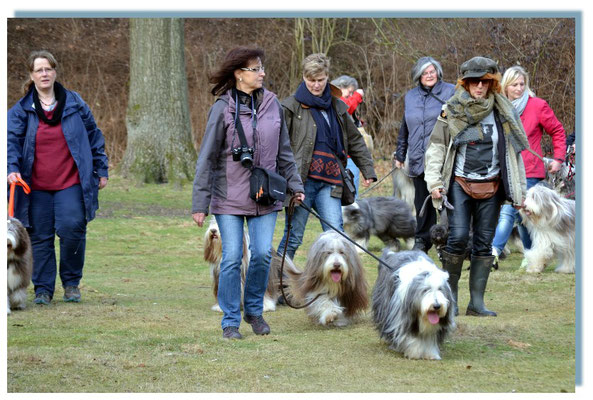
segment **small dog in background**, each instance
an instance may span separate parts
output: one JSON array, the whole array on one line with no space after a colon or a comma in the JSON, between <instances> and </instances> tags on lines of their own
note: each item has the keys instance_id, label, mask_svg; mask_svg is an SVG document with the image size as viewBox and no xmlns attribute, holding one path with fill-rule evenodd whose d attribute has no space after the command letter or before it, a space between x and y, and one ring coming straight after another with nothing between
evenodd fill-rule
<instances>
[{"instance_id":1,"label":"small dog in background","mask_svg":"<svg viewBox=\"0 0 593 400\"><path fill-rule=\"evenodd\" d=\"M21 222L14 218L7 218L7 292L8 296L7 303L7 313L10 314L12 309L26 309L27 289L31 280L33 267L33 262L31 244L29 236Z\"/></svg>"},{"instance_id":2,"label":"small dog in background","mask_svg":"<svg viewBox=\"0 0 593 400\"><path fill-rule=\"evenodd\" d=\"M453 299L448 280L448 273L438 268L423 251L405 251L396 253L385 249L381 258L392 269L380 264L377 278L372 297L373 320L381 338L390 344L390 348L403 354L406 358L440 360L440 347L447 335L455 329Z\"/></svg>"},{"instance_id":3,"label":"small dog in background","mask_svg":"<svg viewBox=\"0 0 593 400\"><path fill-rule=\"evenodd\" d=\"M299 305L307 303L316 298L305 310L312 321L323 326L345 326L351 323L357 315L365 310L368 305L368 287L361 260L353 245L339 234L333 231L327 231L320 235L309 250L305 270L301 271L295 268L290 268L286 270L288 278L288 297Z\"/></svg>"},{"instance_id":4,"label":"small dog in background","mask_svg":"<svg viewBox=\"0 0 593 400\"><path fill-rule=\"evenodd\" d=\"M396 168L392 174L393 196L405 201L408 204L414 216L420 210L415 210L414 198L415 196L415 190L414 185L411 178L406 175L405 171L401 168Z\"/></svg>"},{"instance_id":5,"label":"small dog in background","mask_svg":"<svg viewBox=\"0 0 593 400\"><path fill-rule=\"evenodd\" d=\"M414 244L414 240L416 225L416 219L413 215L409 206L402 200L392 197L371 197L369 198L359 199L354 203L348 206L342 207L343 224L345 232L359 244L366 249L371 235L377 236L389 247L396 251L400 250L400 246L399 239L405 239L408 248L412 248Z\"/></svg>"},{"instance_id":6,"label":"small dog in background","mask_svg":"<svg viewBox=\"0 0 593 400\"><path fill-rule=\"evenodd\" d=\"M222 312L217 300L220 269L220 264L222 257L222 245L219 228L215 218L211 216L208 228L204 235L204 243L203 256L205 261L209 263L212 281L212 286L214 297L217 301L211 308L213 311ZM248 230L244 229L243 236L243 254L241 266L241 296L243 296L244 286L250 259L249 240ZM264 312L271 311L275 311L276 307L276 297L271 297L267 290L264 300ZM270 282L267 286L270 287Z\"/></svg>"},{"instance_id":7,"label":"small dog in background","mask_svg":"<svg viewBox=\"0 0 593 400\"><path fill-rule=\"evenodd\" d=\"M556 257L559 261L555 271L562 273L575 273L575 247L576 243L575 234L575 201L561 197L557 192L540 183L530 188L527 193L523 208L519 210L523 223L529 231L532 241L532 248L524 252L527 263L526 272L542 272L546 265L551 263Z\"/></svg>"}]
</instances>

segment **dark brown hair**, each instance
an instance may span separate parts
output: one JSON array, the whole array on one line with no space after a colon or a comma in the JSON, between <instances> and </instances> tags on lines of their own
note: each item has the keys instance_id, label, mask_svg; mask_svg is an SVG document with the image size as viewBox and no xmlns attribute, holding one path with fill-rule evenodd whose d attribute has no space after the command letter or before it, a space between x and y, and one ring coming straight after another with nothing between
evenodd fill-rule
<instances>
[{"instance_id":1,"label":"dark brown hair","mask_svg":"<svg viewBox=\"0 0 593 400\"><path fill-rule=\"evenodd\" d=\"M222 94L236 85L236 80L234 75L234 71L248 66L249 61L259 58L263 63L264 57L264 53L263 49L257 48L251 48L242 46L231 49L226 55L221 66L214 73L209 76L209 82L215 86L211 89L211 93L216 96Z\"/></svg>"},{"instance_id":2,"label":"dark brown hair","mask_svg":"<svg viewBox=\"0 0 593 400\"><path fill-rule=\"evenodd\" d=\"M27 62L28 73L32 73L34 69L34 64L35 60L39 58L43 58L47 60L52 68L57 70L58 66L57 60L49 51L43 50L38 50L30 53ZM28 75L27 81L23 85L23 89L25 95L29 90L33 82Z\"/></svg>"}]
</instances>

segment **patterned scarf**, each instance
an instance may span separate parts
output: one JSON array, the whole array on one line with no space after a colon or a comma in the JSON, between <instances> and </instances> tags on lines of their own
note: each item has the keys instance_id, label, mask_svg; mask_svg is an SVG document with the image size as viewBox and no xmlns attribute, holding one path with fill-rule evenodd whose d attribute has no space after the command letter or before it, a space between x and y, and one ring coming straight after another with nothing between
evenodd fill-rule
<instances>
[{"instance_id":1,"label":"patterned scarf","mask_svg":"<svg viewBox=\"0 0 593 400\"><path fill-rule=\"evenodd\" d=\"M462 86L456 90L454 95L447 103L447 121L450 134L453 138L455 147L467 143L484 139L484 134L481 126L480 121L491 113L494 108L498 111L498 115L503 128L503 134L508 137L511 144L516 152L520 152L529 147L527 138L519 116L510 101L500 94L494 93L490 93L486 99L474 99Z\"/></svg>"}]
</instances>

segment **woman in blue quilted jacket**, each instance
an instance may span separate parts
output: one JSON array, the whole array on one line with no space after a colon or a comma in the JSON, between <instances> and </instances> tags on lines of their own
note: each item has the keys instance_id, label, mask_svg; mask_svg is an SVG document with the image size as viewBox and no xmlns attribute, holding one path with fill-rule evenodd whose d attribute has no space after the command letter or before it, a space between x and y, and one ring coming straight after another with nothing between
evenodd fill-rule
<instances>
[{"instance_id":1,"label":"woman in blue quilted jacket","mask_svg":"<svg viewBox=\"0 0 593 400\"><path fill-rule=\"evenodd\" d=\"M58 64L54 56L46 51L33 51L27 62L29 78L24 87L25 95L8 112L7 153L7 180L10 184L22 178L30 187L32 192L27 196L19 188L16 192L15 205L15 215L27 228L31 239L34 263L32 279L35 291L34 304L49 305L53 297L57 270L54 242L56 233L60 241L60 255L59 272L66 302L79 302L81 298L79 287L85 258L86 226L93 219L98 208L98 190L107 186L108 172L108 161L103 134L96 124L90 109L77 93L66 89L56 81Z\"/></svg>"}]
</instances>

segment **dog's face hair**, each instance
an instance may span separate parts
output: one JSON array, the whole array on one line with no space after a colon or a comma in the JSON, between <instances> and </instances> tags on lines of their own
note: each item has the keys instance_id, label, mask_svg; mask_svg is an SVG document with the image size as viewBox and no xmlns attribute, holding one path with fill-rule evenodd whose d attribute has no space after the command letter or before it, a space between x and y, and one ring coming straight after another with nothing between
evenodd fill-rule
<instances>
[{"instance_id":1,"label":"dog's face hair","mask_svg":"<svg viewBox=\"0 0 593 400\"><path fill-rule=\"evenodd\" d=\"M31 280L33 265L32 251L30 239L27 231L19 220L12 218L7 218L7 289L8 299L7 303L8 313L10 313L10 309L24 309L26 305L27 295L27 288Z\"/></svg>"},{"instance_id":2,"label":"dog's face hair","mask_svg":"<svg viewBox=\"0 0 593 400\"><path fill-rule=\"evenodd\" d=\"M345 230L350 232L354 232L361 233L364 231L369 229L370 222L364 218L364 211L361 207L360 198L359 200L350 205L342 207L342 211L343 225ZM361 203L365 206L366 206L365 202Z\"/></svg>"},{"instance_id":3,"label":"dog's face hair","mask_svg":"<svg viewBox=\"0 0 593 400\"><path fill-rule=\"evenodd\" d=\"M21 222L14 218L7 218L7 256L8 260L13 260L22 257L26 251L30 249L30 240L27 232Z\"/></svg>"},{"instance_id":4,"label":"dog's face hair","mask_svg":"<svg viewBox=\"0 0 593 400\"><path fill-rule=\"evenodd\" d=\"M204 260L209 263L213 264L217 264L220 262L222 255L222 244L220 236L220 232L215 218L211 216L210 220L209 225L205 232L204 237L204 247L203 252Z\"/></svg>"},{"instance_id":5,"label":"dog's face hair","mask_svg":"<svg viewBox=\"0 0 593 400\"><path fill-rule=\"evenodd\" d=\"M434 224L429 230L431 241L437 247L445 245L447 241L448 237L448 229L446 226L439 224Z\"/></svg>"},{"instance_id":6,"label":"dog's face hair","mask_svg":"<svg viewBox=\"0 0 593 400\"><path fill-rule=\"evenodd\" d=\"M379 272L372 297L373 319L381 337L391 344L392 348L410 358L440 359L439 346L447 335L456 327L452 310L453 299L451 290L447 281L449 274L438 268L422 251L407 251L395 253L390 251L384 251L381 259L393 268L393 270L379 263Z\"/></svg>"},{"instance_id":7,"label":"dog's face hair","mask_svg":"<svg viewBox=\"0 0 593 400\"><path fill-rule=\"evenodd\" d=\"M529 189L527 193L523 208L520 211L521 216L528 222L536 226L546 227L558 230L574 230L574 201L562 198L553 190L542 184L537 184Z\"/></svg>"},{"instance_id":8,"label":"dog's face hair","mask_svg":"<svg viewBox=\"0 0 593 400\"><path fill-rule=\"evenodd\" d=\"M321 292L329 292L329 297L338 298L347 316L351 316L368 306L367 284L361 260L353 245L336 232L329 231L321 234L313 244L309 251L306 267L300 278L295 292L298 291L300 298L306 298L308 293Z\"/></svg>"}]
</instances>

